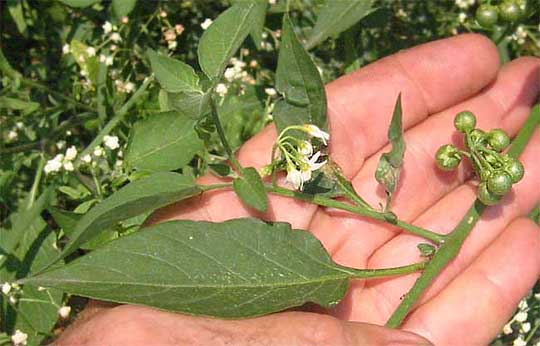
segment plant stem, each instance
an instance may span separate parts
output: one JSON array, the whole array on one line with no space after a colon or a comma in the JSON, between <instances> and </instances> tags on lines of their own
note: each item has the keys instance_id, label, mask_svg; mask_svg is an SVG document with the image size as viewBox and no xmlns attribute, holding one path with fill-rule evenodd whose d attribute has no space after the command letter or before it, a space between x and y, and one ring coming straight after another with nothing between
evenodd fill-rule
<instances>
[{"instance_id":1,"label":"plant stem","mask_svg":"<svg viewBox=\"0 0 540 346\"><path fill-rule=\"evenodd\" d=\"M418 271L424 269L428 262L420 262L404 266L388 268L374 269L359 269L347 267L339 266L342 270L347 272L352 275L352 278L359 279L375 278L379 278L391 276L403 275L413 273Z\"/></svg>"},{"instance_id":2,"label":"plant stem","mask_svg":"<svg viewBox=\"0 0 540 346\"><path fill-rule=\"evenodd\" d=\"M46 161L44 156L42 154L40 157L40 161L39 161L36 173L28 198L27 210L31 208L35 200L41 179L43 173L43 169Z\"/></svg>"},{"instance_id":3,"label":"plant stem","mask_svg":"<svg viewBox=\"0 0 540 346\"><path fill-rule=\"evenodd\" d=\"M451 261L457 256L465 240L480 217L486 206L476 199L473 205L457 226L449 235L448 239L435 254L421 275L407 294L386 324L388 327L395 328L399 327L418 300L422 297L423 293L446 266ZM526 122L513 142L511 147L508 152L512 156L517 157L522 153L537 127L540 122L540 110L538 104L533 110Z\"/></svg>"},{"instance_id":4,"label":"plant stem","mask_svg":"<svg viewBox=\"0 0 540 346\"><path fill-rule=\"evenodd\" d=\"M94 139L80 154L75 161L76 165L80 160L81 158L88 154L98 145L102 142L103 138L111 132L124 118L128 111L143 94L146 90L150 83L153 79L153 77L147 77L137 91L133 95L116 113L114 116L105 126L98 134Z\"/></svg>"},{"instance_id":5,"label":"plant stem","mask_svg":"<svg viewBox=\"0 0 540 346\"><path fill-rule=\"evenodd\" d=\"M227 139L218 114L216 105L214 100L212 96L210 96L210 102L212 119L216 128L222 144L234 168L240 173L243 171L241 164L239 163L230 146Z\"/></svg>"},{"instance_id":6,"label":"plant stem","mask_svg":"<svg viewBox=\"0 0 540 346\"><path fill-rule=\"evenodd\" d=\"M90 106L77 101L70 97L64 95L51 89L47 86L38 82L22 77L21 76L20 80L22 84L44 91L52 95L57 98L65 101L79 108L89 111L96 112L96 109Z\"/></svg>"}]
</instances>

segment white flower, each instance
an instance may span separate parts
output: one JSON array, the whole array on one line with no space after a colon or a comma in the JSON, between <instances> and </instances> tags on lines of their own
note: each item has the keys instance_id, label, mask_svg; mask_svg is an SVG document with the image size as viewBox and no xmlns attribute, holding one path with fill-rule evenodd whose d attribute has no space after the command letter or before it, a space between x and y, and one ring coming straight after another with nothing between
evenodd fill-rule
<instances>
[{"instance_id":1,"label":"white flower","mask_svg":"<svg viewBox=\"0 0 540 346\"><path fill-rule=\"evenodd\" d=\"M16 297L12 295L12 296L9 297L9 302L14 305L15 304L17 303L17 299Z\"/></svg>"},{"instance_id":2,"label":"white flower","mask_svg":"<svg viewBox=\"0 0 540 346\"><path fill-rule=\"evenodd\" d=\"M185 28L182 24L176 24L175 26L175 30L178 35L182 34L184 32Z\"/></svg>"},{"instance_id":3,"label":"white flower","mask_svg":"<svg viewBox=\"0 0 540 346\"><path fill-rule=\"evenodd\" d=\"M296 167L292 164L287 166L287 174L286 181L292 185L294 189L300 189L303 185L302 175L300 171L296 169Z\"/></svg>"},{"instance_id":4,"label":"white flower","mask_svg":"<svg viewBox=\"0 0 540 346\"><path fill-rule=\"evenodd\" d=\"M104 152L102 147L98 146L94 148L93 154L95 157L99 157L103 156Z\"/></svg>"},{"instance_id":5,"label":"white flower","mask_svg":"<svg viewBox=\"0 0 540 346\"><path fill-rule=\"evenodd\" d=\"M326 160L322 162L317 162L321 155L321 151L317 152L310 158L308 162L310 171L314 171L319 169L327 163L327 161Z\"/></svg>"},{"instance_id":6,"label":"white flower","mask_svg":"<svg viewBox=\"0 0 540 346\"><path fill-rule=\"evenodd\" d=\"M86 163L90 163L92 160L91 155L87 154L81 158L82 161Z\"/></svg>"},{"instance_id":7,"label":"white flower","mask_svg":"<svg viewBox=\"0 0 540 346\"><path fill-rule=\"evenodd\" d=\"M269 5L275 5L277 1L275 0L268 0Z\"/></svg>"},{"instance_id":8,"label":"white flower","mask_svg":"<svg viewBox=\"0 0 540 346\"><path fill-rule=\"evenodd\" d=\"M12 130L8 132L7 136L8 140L13 141L17 139L18 137L18 133L16 131Z\"/></svg>"},{"instance_id":9,"label":"white flower","mask_svg":"<svg viewBox=\"0 0 540 346\"><path fill-rule=\"evenodd\" d=\"M119 139L117 136L113 136L106 135L103 139L105 147L110 148L108 149L114 150L120 147L119 143Z\"/></svg>"},{"instance_id":10,"label":"white flower","mask_svg":"<svg viewBox=\"0 0 540 346\"><path fill-rule=\"evenodd\" d=\"M56 145L57 149L61 150L61 149L65 148L66 144L66 141L62 140L61 140L57 142Z\"/></svg>"},{"instance_id":11,"label":"white flower","mask_svg":"<svg viewBox=\"0 0 540 346\"><path fill-rule=\"evenodd\" d=\"M527 346L527 342L520 336L513 341L513 346Z\"/></svg>"},{"instance_id":12,"label":"white flower","mask_svg":"<svg viewBox=\"0 0 540 346\"><path fill-rule=\"evenodd\" d=\"M521 327L522 332L527 333L531 330L531 324L528 322L526 322L522 324Z\"/></svg>"},{"instance_id":13,"label":"white flower","mask_svg":"<svg viewBox=\"0 0 540 346\"><path fill-rule=\"evenodd\" d=\"M71 311L71 307L69 306L63 306L59 308L58 313L62 319L65 319L69 317Z\"/></svg>"},{"instance_id":14,"label":"white flower","mask_svg":"<svg viewBox=\"0 0 540 346\"><path fill-rule=\"evenodd\" d=\"M175 30L171 29L170 29L164 32L164 39L167 41L171 41L176 40L177 35L176 34Z\"/></svg>"},{"instance_id":15,"label":"white flower","mask_svg":"<svg viewBox=\"0 0 540 346\"><path fill-rule=\"evenodd\" d=\"M514 316L515 321L522 322L526 321L528 317L528 313L523 311L519 312Z\"/></svg>"},{"instance_id":16,"label":"white flower","mask_svg":"<svg viewBox=\"0 0 540 346\"><path fill-rule=\"evenodd\" d=\"M6 295L10 292L12 287L10 283L6 282L1 286L1 289L2 293Z\"/></svg>"},{"instance_id":17,"label":"white flower","mask_svg":"<svg viewBox=\"0 0 540 346\"><path fill-rule=\"evenodd\" d=\"M113 44L110 46L110 50L112 51L116 51L118 49L117 45Z\"/></svg>"},{"instance_id":18,"label":"white flower","mask_svg":"<svg viewBox=\"0 0 540 346\"><path fill-rule=\"evenodd\" d=\"M88 47L86 50L87 53L89 57L92 57L96 55L96 51L94 47Z\"/></svg>"},{"instance_id":19,"label":"white flower","mask_svg":"<svg viewBox=\"0 0 540 346\"><path fill-rule=\"evenodd\" d=\"M17 329L13 335L11 336L11 340L14 345L15 346L23 346L27 344L28 335L18 329Z\"/></svg>"},{"instance_id":20,"label":"white flower","mask_svg":"<svg viewBox=\"0 0 540 346\"><path fill-rule=\"evenodd\" d=\"M124 24L128 24L129 20L130 19L126 16L124 16L121 18L121 22Z\"/></svg>"},{"instance_id":21,"label":"white flower","mask_svg":"<svg viewBox=\"0 0 540 346\"><path fill-rule=\"evenodd\" d=\"M65 160L70 161L74 160L77 155L77 150L75 146L72 146L68 148L65 153Z\"/></svg>"},{"instance_id":22,"label":"white flower","mask_svg":"<svg viewBox=\"0 0 540 346\"><path fill-rule=\"evenodd\" d=\"M329 140L330 136L327 132L323 131L319 128L317 126L310 124L304 125L305 130L309 135L313 137L318 138L326 145L328 140Z\"/></svg>"},{"instance_id":23,"label":"white flower","mask_svg":"<svg viewBox=\"0 0 540 346\"><path fill-rule=\"evenodd\" d=\"M510 322L506 324L505 324L503 328L503 334L507 335L512 334L513 330L511 324L511 322Z\"/></svg>"},{"instance_id":24,"label":"white flower","mask_svg":"<svg viewBox=\"0 0 540 346\"><path fill-rule=\"evenodd\" d=\"M207 30L213 22L211 19L207 18L200 24L200 25L203 30Z\"/></svg>"},{"instance_id":25,"label":"white flower","mask_svg":"<svg viewBox=\"0 0 540 346\"><path fill-rule=\"evenodd\" d=\"M127 93L129 93L133 92L135 88L135 84L132 82L128 82L126 83L125 83L124 87Z\"/></svg>"},{"instance_id":26,"label":"white flower","mask_svg":"<svg viewBox=\"0 0 540 346\"><path fill-rule=\"evenodd\" d=\"M58 154L52 159L47 161L47 162L44 167L44 172L47 174L60 171L63 165L62 160L63 162L64 156L63 154Z\"/></svg>"},{"instance_id":27,"label":"white flower","mask_svg":"<svg viewBox=\"0 0 540 346\"><path fill-rule=\"evenodd\" d=\"M15 126L19 129L23 129L24 125L24 123L19 121L20 122L16 122Z\"/></svg>"},{"instance_id":28,"label":"white flower","mask_svg":"<svg viewBox=\"0 0 540 346\"><path fill-rule=\"evenodd\" d=\"M112 66L114 61L114 57L112 56L107 56L103 54L101 54L99 58L100 62L105 63L105 65L110 66Z\"/></svg>"},{"instance_id":29,"label":"white flower","mask_svg":"<svg viewBox=\"0 0 540 346\"><path fill-rule=\"evenodd\" d=\"M105 35L106 34L110 33L113 29L113 27L111 23L107 21L103 24L103 26L102 27L104 31Z\"/></svg>"},{"instance_id":30,"label":"white flower","mask_svg":"<svg viewBox=\"0 0 540 346\"><path fill-rule=\"evenodd\" d=\"M524 310L528 308L528 304L526 300L524 299L522 300L521 300L518 306L518 307L520 310Z\"/></svg>"},{"instance_id":31,"label":"white flower","mask_svg":"<svg viewBox=\"0 0 540 346\"><path fill-rule=\"evenodd\" d=\"M234 68L227 68L224 73L224 77L230 82L234 80L236 75L236 72Z\"/></svg>"},{"instance_id":32,"label":"white flower","mask_svg":"<svg viewBox=\"0 0 540 346\"><path fill-rule=\"evenodd\" d=\"M250 67L255 69L256 68L257 68L259 64L258 63L256 60L251 60L249 64Z\"/></svg>"},{"instance_id":33,"label":"white flower","mask_svg":"<svg viewBox=\"0 0 540 346\"><path fill-rule=\"evenodd\" d=\"M62 52L65 56L66 55L70 53L70 45L66 43L66 45L65 43L62 48Z\"/></svg>"},{"instance_id":34,"label":"white flower","mask_svg":"<svg viewBox=\"0 0 540 346\"><path fill-rule=\"evenodd\" d=\"M313 154L313 148L312 144L308 141L301 141L298 145L299 153L306 156L309 156Z\"/></svg>"},{"instance_id":35,"label":"white flower","mask_svg":"<svg viewBox=\"0 0 540 346\"><path fill-rule=\"evenodd\" d=\"M460 12L458 16L459 21L462 23L464 23L465 22L467 18L467 14L463 12Z\"/></svg>"},{"instance_id":36,"label":"white flower","mask_svg":"<svg viewBox=\"0 0 540 346\"><path fill-rule=\"evenodd\" d=\"M218 83L215 89L215 91L222 97L223 97L227 94L228 90L227 86L223 83Z\"/></svg>"},{"instance_id":37,"label":"white flower","mask_svg":"<svg viewBox=\"0 0 540 346\"><path fill-rule=\"evenodd\" d=\"M162 10L159 15L161 16L159 17L166 18L168 16L167 12L163 10Z\"/></svg>"},{"instance_id":38,"label":"white flower","mask_svg":"<svg viewBox=\"0 0 540 346\"><path fill-rule=\"evenodd\" d=\"M275 96L277 93L275 89L273 88L265 88L264 90L267 95L271 96Z\"/></svg>"},{"instance_id":39,"label":"white flower","mask_svg":"<svg viewBox=\"0 0 540 346\"><path fill-rule=\"evenodd\" d=\"M68 161L63 163L63 168L67 171L72 172L70 171L74 171L74 166L72 162Z\"/></svg>"},{"instance_id":40,"label":"white flower","mask_svg":"<svg viewBox=\"0 0 540 346\"><path fill-rule=\"evenodd\" d=\"M169 41L168 44L168 48L169 50L173 50L177 48L177 43L178 45L177 41Z\"/></svg>"},{"instance_id":41,"label":"white flower","mask_svg":"<svg viewBox=\"0 0 540 346\"><path fill-rule=\"evenodd\" d=\"M111 34L110 38L113 42L117 43L121 41L122 39L119 33L115 32Z\"/></svg>"}]
</instances>

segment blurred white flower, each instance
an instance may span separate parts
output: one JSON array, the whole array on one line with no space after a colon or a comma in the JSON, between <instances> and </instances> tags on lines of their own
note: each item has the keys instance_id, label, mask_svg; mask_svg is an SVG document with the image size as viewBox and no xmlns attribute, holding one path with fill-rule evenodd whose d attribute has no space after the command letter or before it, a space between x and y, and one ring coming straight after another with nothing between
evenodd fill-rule
<instances>
[{"instance_id":1,"label":"blurred white flower","mask_svg":"<svg viewBox=\"0 0 540 346\"><path fill-rule=\"evenodd\" d=\"M96 55L96 51L94 47L88 47L86 50L87 53L89 57L92 57Z\"/></svg>"},{"instance_id":2,"label":"blurred white flower","mask_svg":"<svg viewBox=\"0 0 540 346\"><path fill-rule=\"evenodd\" d=\"M71 50L70 49L70 45L66 43L66 44L63 45L62 49L62 53L65 55L69 54Z\"/></svg>"},{"instance_id":3,"label":"blurred white flower","mask_svg":"<svg viewBox=\"0 0 540 346\"><path fill-rule=\"evenodd\" d=\"M27 345L28 335L18 329L17 329L13 335L11 336L11 340L14 346L22 346Z\"/></svg>"},{"instance_id":4,"label":"blurred white flower","mask_svg":"<svg viewBox=\"0 0 540 346\"><path fill-rule=\"evenodd\" d=\"M65 153L65 160L70 161L74 160L77 155L77 150L75 146L72 146L68 148Z\"/></svg>"},{"instance_id":5,"label":"blurred white flower","mask_svg":"<svg viewBox=\"0 0 540 346\"><path fill-rule=\"evenodd\" d=\"M114 57L111 55L107 56L103 54L101 54L99 58L100 62L105 63L105 65L110 66L112 66L114 61Z\"/></svg>"},{"instance_id":6,"label":"blurred white flower","mask_svg":"<svg viewBox=\"0 0 540 346\"><path fill-rule=\"evenodd\" d=\"M113 42L117 43L121 41L122 39L119 33L115 32L111 34L110 38Z\"/></svg>"},{"instance_id":7,"label":"blurred white flower","mask_svg":"<svg viewBox=\"0 0 540 346\"><path fill-rule=\"evenodd\" d=\"M519 322L524 322L526 321L528 317L528 313L524 311L519 311L514 317L515 320Z\"/></svg>"},{"instance_id":8,"label":"blurred white flower","mask_svg":"<svg viewBox=\"0 0 540 346\"><path fill-rule=\"evenodd\" d=\"M274 5L278 2L275 0L268 0L268 2L270 5Z\"/></svg>"},{"instance_id":9,"label":"blurred white flower","mask_svg":"<svg viewBox=\"0 0 540 346\"><path fill-rule=\"evenodd\" d=\"M168 44L168 48L169 50L173 50L177 48L177 41L169 41Z\"/></svg>"},{"instance_id":10,"label":"blurred white flower","mask_svg":"<svg viewBox=\"0 0 540 346\"><path fill-rule=\"evenodd\" d=\"M124 87L127 93L129 93L133 92L135 88L135 84L132 82L128 82L126 83L125 83Z\"/></svg>"},{"instance_id":11,"label":"blurred white flower","mask_svg":"<svg viewBox=\"0 0 540 346\"><path fill-rule=\"evenodd\" d=\"M74 166L72 162L68 161L63 163L63 168L67 171L72 172L70 171L74 171Z\"/></svg>"},{"instance_id":12,"label":"blurred white flower","mask_svg":"<svg viewBox=\"0 0 540 346\"><path fill-rule=\"evenodd\" d=\"M6 295L10 292L12 287L10 283L6 282L1 286L1 290L4 295Z\"/></svg>"},{"instance_id":13,"label":"blurred white flower","mask_svg":"<svg viewBox=\"0 0 540 346\"><path fill-rule=\"evenodd\" d=\"M503 334L508 335L513 333L513 330L511 325L512 321L510 321L510 322L504 325L503 330Z\"/></svg>"},{"instance_id":14,"label":"blurred white flower","mask_svg":"<svg viewBox=\"0 0 540 346\"><path fill-rule=\"evenodd\" d=\"M265 88L264 90L267 95L271 96L275 96L277 93L275 89L273 88Z\"/></svg>"},{"instance_id":15,"label":"blurred white flower","mask_svg":"<svg viewBox=\"0 0 540 346\"><path fill-rule=\"evenodd\" d=\"M130 19L126 16L123 16L121 19L121 23L124 24L128 24L129 20Z\"/></svg>"},{"instance_id":16,"label":"blurred white flower","mask_svg":"<svg viewBox=\"0 0 540 346\"><path fill-rule=\"evenodd\" d=\"M44 172L47 174L53 173L55 172L59 172L63 165L64 154L58 154L52 159L47 161L47 162L44 167Z\"/></svg>"},{"instance_id":17,"label":"blurred white flower","mask_svg":"<svg viewBox=\"0 0 540 346\"><path fill-rule=\"evenodd\" d=\"M528 322L526 322L521 325L521 330L522 332L527 333L531 330L531 324Z\"/></svg>"},{"instance_id":18,"label":"blurred white flower","mask_svg":"<svg viewBox=\"0 0 540 346\"><path fill-rule=\"evenodd\" d=\"M159 15L161 16L159 17L166 18L168 16L167 12L163 10L162 10Z\"/></svg>"},{"instance_id":19,"label":"blurred white flower","mask_svg":"<svg viewBox=\"0 0 540 346\"><path fill-rule=\"evenodd\" d=\"M514 340L512 345L515 346L527 346L527 342L521 337L523 336L520 336Z\"/></svg>"},{"instance_id":20,"label":"blurred white flower","mask_svg":"<svg viewBox=\"0 0 540 346\"><path fill-rule=\"evenodd\" d=\"M207 28L214 22L211 19L207 18L200 24L200 25L203 30L209 29Z\"/></svg>"},{"instance_id":21,"label":"blurred white flower","mask_svg":"<svg viewBox=\"0 0 540 346\"><path fill-rule=\"evenodd\" d=\"M228 90L227 86L223 83L218 83L215 89L215 91L222 97L223 97L227 94Z\"/></svg>"},{"instance_id":22,"label":"blurred white flower","mask_svg":"<svg viewBox=\"0 0 540 346\"><path fill-rule=\"evenodd\" d=\"M329 140L330 136L327 132L323 131L315 125L309 124L307 124L303 126L305 130L309 135L313 137L318 138L326 145L328 140Z\"/></svg>"},{"instance_id":23,"label":"blurred white flower","mask_svg":"<svg viewBox=\"0 0 540 346\"><path fill-rule=\"evenodd\" d=\"M103 137L104 146L112 150L114 150L120 147L119 142L119 138L116 136L111 136L107 135Z\"/></svg>"},{"instance_id":24,"label":"blurred white flower","mask_svg":"<svg viewBox=\"0 0 540 346\"><path fill-rule=\"evenodd\" d=\"M111 32L113 28L112 24L109 22L107 21L103 24L102 29L103 29L105 34L107 34Z\"/></svg>"},{"instance_id":25,"label":"blurred white flower","mask_svg":"<svg viewBox=\"0 0 540 346\"><path fill-rule=\"evenodd\" d=\"M61 140L57 142L56 145L57 149L62 150L64 147L65 149L66 143L66 141L62 140Z\"/></svg>"},{"instance_id":26,"label":"blurred white flower","mask_svg":"<svg viewBox=\"0 0 540 346\"><path fill-rule=\"evenodd\" d=\"M467 14L463 12L460 12L458 16L459 21L462 23L464 23L465 22L467 18Z\"/></svg>"},{"instance_id":27,"label":"blurred white flower","mask_svg":"<svg viewBox=\"0 0 540 346\"><path fill-rule=\"evenodd\" d=\"M14 130L12 130L8 132L7 137L8 140L13 141L17 139L18 137L18 133Z\"/></svg>"},{"instance_id":28,"label":"blurred white flower","mask_svg":"<svg viewBox=\"0 0 540 346\"><path fill-rule=\"evenodd\" d=\"M63 306L59 308L58 313L62 319L67 319L69 316L71 311L71 307L69 306Z\"/></svg>"},{"instance_id":29,"label":"blurred white flower","mask_svg":"<svg viewBox=\"0 0 540 346\"><path fill-rule=\"evenodd\" d=\"M98 146L94 148L93 154L95 157L99 157L103 156L104 152L102 147Z\"/></svg>"},{"instance_id":30,"label":"blurred white flower","mask_svg":"<svg viewBox=\"0 0 540 346\"><path fill-rule=\"evenodd\" d=\"M24 125L24 123L19 121L20 122L16 122L15 126L19 129L23 129Z\"/></svg>"},{"instance_id":31,"label":"blurred white flower","mask_svg":"<svg viewBox=\"0 0 540 346\"><path fill-rule=\"evenodd\" d=\"M85 162L86 163L90 163L92 160L92 158L90 154L86 154L85 156L81 157L81 161Z\"/></svg>"},{"instance_id":32,"label":"blurred white flower","mask_svg":"<svg viewBox=\"0 0 540 346\"><path fill-rule=\"evenodd\" d=\"M172 29L169 29L164 32L164 39L167 41L171 41L176 40L177 34L176 36L176 31Z\"/></svg>"}]
</instances>

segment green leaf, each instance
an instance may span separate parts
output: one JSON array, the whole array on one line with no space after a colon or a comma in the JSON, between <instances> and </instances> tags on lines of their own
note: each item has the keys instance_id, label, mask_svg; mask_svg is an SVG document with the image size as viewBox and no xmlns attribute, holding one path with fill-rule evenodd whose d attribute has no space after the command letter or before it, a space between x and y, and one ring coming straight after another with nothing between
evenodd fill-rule
<instances>
[{"instance_id":1,"label":"green leaf","mask_svg":"<svg viewBox=\"0 0 540 346\"><path fill-rule=\"evenodd\" d=\"M266 212L268 207L268 196L261 178L256 169L252 167L248 167L243 170L242 176L235 179L233 183L233 186L236 193L244 203L257 210L262 212Z\"/></svg>"},{"instance_id":2,"label":"green leaf","mask_svg":"<svg viewBox=\"0 0 540 346\"><path fill-rule=\"evenodd\" d=\"M2 108L14 110L18 110L22 111L26 115L27 115L33 112L39 108L40 104L36 102L22 100L5 96L0 96L0 109Z\"/></svg>"},{"instance_id":3,"label":"green leaf","mask_svg":"<svg viewBox=\"0 0 540 346\"><path fill-rule=\"evenodd\" d=\"M101 2L101 0L58 0L60 1L66 5L73 7L82 8L90 6L96 3Z\"/></svg>"},{"instance_id":4,"label":"green leaf","mask_svg":"<svg viewBox=\"0 0 540 346\"><path fill-rule=\"evenodd\" d=\"M7 0L7 7L10 14L17 27L18 30L21 35L26 36L27 30L27 25L22 6L22 2L17 0Z\"/></svg>"},{"instance_id":5,"label":"green leaf","mask_svg":"<svg viewBox=\"0 0 540 346\"><path fill-rule=\"evenodd\" d=\"M280 106L276 105L274 116L279 129L282 130L283 124L313 124L323 129L327 128L326 109L326 97L323 83L316 67L312 60L299 41L295 33L288 15L285 15L283 19L283 29L281 46L279 54L276 76L276 89L284 96L285 102L282 101Z\"/></svg>"},{"instance_id":6,"label":"green leaf","mask_svg":"<svg viewBox=\"0 0 540 346\"><path fill-rule=\"evenodd\" d=\"M337 1L327 0L326 3L319 13L314 27L307 41L306 45L307 49L311 49L329 37L334 36L346 30L373 11L373 0L341 0Z\"/></svg>"},{"instance_id":7,"label":"green leaf","mask_svg":"<svg viewBox=\"0 0 540 346\"><path fill-rule=\"evenodd\" d=\"M388 133L388 137L392 145L391 151L383 154L380 159L375 174L376 180L385 186L388 195L387 208L389 207L392 195L395 191L398 184L406 146L403 138L402 117L401 94L400 94L397 99Z\"/></svg>"},{"instance_id":8,"label":"green leaf","mask_svg":"<svg viewBox=\"0 0 540 346\"><path fill-rule=\"evenodd\" d=\"M48 210L51 215L56 223L63 231L65 235L70 237L82 215L77 213L76 213L54 207L49 207Z\"/></svg>"},{"instance_id":9,"label":"green leaf","mask_svg":"<svg viewBox=\"0 0 540 346\"><path fill-rule=\"evenodd\" d=\"M117 18L121 18L130 14L134 8L136 4L137 0L112 0L112 4L113 10L114 13Z\"/></svg>"},{"instance_id":10,"label":"green leaf","mask_svg":"<svg viewBox=\"0 0 540 346\"><path fill-rule=\"evenodd\" d=\"M312 302L327 307L335 306L343 297L347 290L349 278L353 275L349 270L334 263L319 241L309 232L301 230L291 230L289 224L281 223L268 224L256 219L238 219L220 223L198 222L188 220L163 223L152 227L144 232L138 232L121 238L72 262L68 265L24 280L26 284L60 288L75 294L116 302L148 305L165 310L229 318L236 318L256 316L278 311Z\"/></svg>"},{"instance_id":11,"label":"green leaf","mask_svg":"<svg viewBox=\"0 0 540 346\"><path fill-rule=\"evenodd\" d=\"M236 3L224 12L220 14L211 26L205 31L200 40L198 48L198 52L199 64L206 75L212 79L218 79L222 74L230 59L235 53L241 45L249 33L253 26L257 21L257 14L262 6L266 7L266 4L260 4L251 1Z\"/></svg>"},{"instance_id":12,"label":"green leaf","mask_svg":"<svg viewBox=\"0 0 540 346\"><path fill-rule=\"evenodd\" d=\"M125 158L127 165L141 170L158 171L163 171L174 170L182 167L189 163L196 153L203 149L203 143L198 137L194 128L196 121L186 116L179 112L173 111L156 114L136 123L133 127Z\"/></svg>"},{"instance_id":13,"label":"green leaf","mask_svg":"<svg viewBox=\"0 0 540 346\"><path fill-rule=\"evenodd\" d=\"M96 236L102 231L113 226L118 222L146 212L155 210L167 205L190 197L198 194L202 191L192 180L180 174L169 172L160 172L130 183L93 208L81 218L72 234L70 242L65 247L58 259L64 258L75 250L82 244Z\"/></svg>"},{"instance_id":14,"label":"green leaf","mask_svg":"<svg viewBox=\"0 0 540 346\"><path fill-rule=\"evenodd\" d=\"M202 93L198 91L191 91L189 92L170 93L168 92L163 96L163 100L169 109L176 110L184 114L193 119L200 119L209 109L208 97L211 92Z\"/></svg>"},{"instance_id":15,"label":"green leaf","mask_svg":"<svg viewBox=\"0 0 540 346\"><path fill-rule=\"evenodd\" d=\"M148 50L147 55L149 58L151 64L152 70L163 89L169 92L195 92L202 94L199 85L199 78L192 67L185 63L166 56L160 55L152 50Z\"/></svg>"}]
</instances>

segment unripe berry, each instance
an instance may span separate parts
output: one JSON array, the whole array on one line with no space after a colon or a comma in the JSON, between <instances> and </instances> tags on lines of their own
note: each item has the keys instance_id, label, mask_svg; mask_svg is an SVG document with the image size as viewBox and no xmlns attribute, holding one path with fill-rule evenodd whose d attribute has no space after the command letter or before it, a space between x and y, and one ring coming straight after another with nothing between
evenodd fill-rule
<instances>
[{"instance_id":1,"label":"unripe berry","mask_svg":"<svg viewBox=\"0 0 540 346\"><path fill-rule=\"evenodd\" d=\"M499 12L502 19L507 22L516 22L522 18L524 14L518 3L513 1L506 1L499 5Z\"/></svg>"},{"instance_id":2,"label":"unripe berry","mask_svg":"<svg viewBox=\"0 0 540 346\"><path fill-rule=\"evenodd\" d=\"M476 118L472 112L468 111L463 111L459 113L455 116L454 122L455 128L459 131L463 133L466 133L473 130L475 128L476 124Z\"/></svg>"},{"instance_id":3,"label":"unripe berry","mask_svg":"<svg viewBox=\"0 0 540 346\"><path fill-rule=\"evenodd\" d=\"M495 6L487 5L481 5L476 12L476 19L480 26L487 28L489 28L493 26L497 23L499 14L497 9Z\"/></svg>"},{"instance_id":4,"label":"unripe berry","mask_svg":"<svg viewBox=\"0 0 540 346\"><path fill-rule=\"evenodd\" d=\"M509 174L503 171L499 171L494 173L487 181L487 187L490 192L498 196L502 196L509 192L512 186L512 179Z\"/></svg>"},{"instance_id":5,"label":"unripe berry","mask_svg":"<svg viewBox=\"0 0 540 346\"><path fill-rule=\"evenodd\" d=\"M489 132L488 137L488 143L492 149L493 148L496 151L500 152L507 148L510 143L510 138L506 132L504 130L500 129L494 129Z\"/></svg>"},{"instance_id":6,"label":"unripe berry","mask_svg":"<svg viewBox=\"0 0 540 346\"><path fill-rule=\"evenodd\" d=\"M477 195L478 199L484 204L489 206L497 204L500 201L501 197L494 194L489 191L486 183L482 182L479 186L478 188Z\"/></svg>"},{"instance_id":7,"label":"unripe berry","mask_svg":"<svg viewBox=\"0 0 540 346\"><path fill-rule=\"evenodd\" d=\"M458 166L461 161L461 155L458 149L452 145L448 144L440 147L436 154L436 160L437 164L440 169L449 171L454 169Z\"/></svg>"},{"instance_id":8,"label":"unripe berry","mask_svg":"<svg viewBox=\"0 0 540 346\"><path fill-rule=\"evenodd\" d=\"M517 159L510 157L508 157L504 166L504 171L510 175L513 184L518 182L523 178L524 174L524 168L521 162Z\"/></svg>"}]
</instances>

